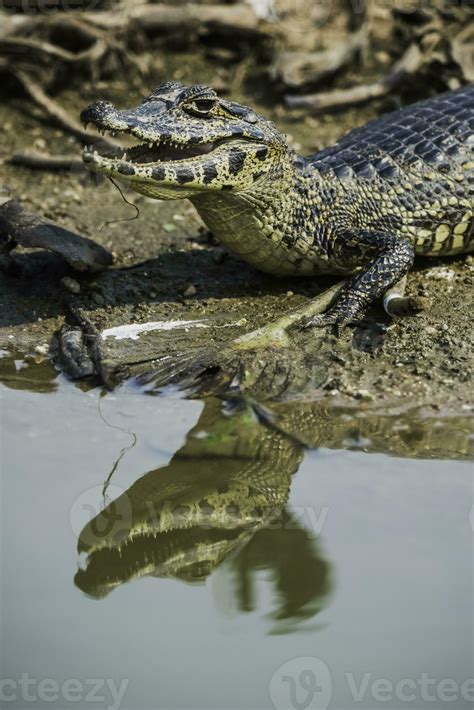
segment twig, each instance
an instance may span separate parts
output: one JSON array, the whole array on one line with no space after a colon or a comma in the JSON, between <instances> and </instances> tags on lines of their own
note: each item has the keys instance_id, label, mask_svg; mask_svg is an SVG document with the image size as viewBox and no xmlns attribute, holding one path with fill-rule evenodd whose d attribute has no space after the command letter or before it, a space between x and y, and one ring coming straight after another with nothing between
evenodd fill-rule
<instances>
[{"instance_id":1,"label":"twig","mask_svg":"<svg viewBox=\"0 0 474 710\"><path fill-rule=\"evenodd\" d=\"M50 155L33 151L30 153L20 153L12 155L7 162L13 165L23 166L34 169L45 170L68 170L76 168L82 168L83 164L82 159L76 155L72 156L64 155Z\"/></svg>"},{"instance_id":2,"label":"twig","mask_svg":"<svg viewBox=\"0 0 474 710\"><path fill-rule=\"evenodd\" d=\"M34 39L14 36L4 39L0 41L0 51L3 55L7 55L11 54L16 55L27 55L30 61L35 61L36 55L46 55L54 60L58 60L68 63L79 63L85 60L92 61L97 61L105 52L107 48L104 41L97 38L93 45L87 49L77 53L69 51L63 48L46 41L41 41Z\"/></svg>"}]
</instances>

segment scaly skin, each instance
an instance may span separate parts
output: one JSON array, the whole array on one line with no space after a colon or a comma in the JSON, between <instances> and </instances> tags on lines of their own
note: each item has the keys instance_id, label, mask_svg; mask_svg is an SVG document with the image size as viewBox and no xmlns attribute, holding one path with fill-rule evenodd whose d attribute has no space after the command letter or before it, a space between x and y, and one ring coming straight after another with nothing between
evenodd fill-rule
<instances>
[{"instance_id":1,"label":"scaly skin","mask_svg":"<svg viewBox=\"0 0 474 710\"><path fill-rule=\"evenodd\" d=\"M348 134L335 145L305 159L294 154L274 125L251 109L219 98L211 88L202 86L186 87L177 82L168 82L160 86L135 109L120 111L107 102L95 102L80 114L84 123L92 123L100 130L131 134L145 142L120 157L113 149L104 155L86 149L83 160L89 169L127 182L135 191L160 199L189 198L216 237L244 260L266 272L278 275L344 274L353 276L335 305L323 315L311 318L306 325L347 324L361 319L371 302L402 281L412 266L415 255L434 256L457 254L474 250L474 87L469 86L384 116Z\"/></svg>"}]
</instances>

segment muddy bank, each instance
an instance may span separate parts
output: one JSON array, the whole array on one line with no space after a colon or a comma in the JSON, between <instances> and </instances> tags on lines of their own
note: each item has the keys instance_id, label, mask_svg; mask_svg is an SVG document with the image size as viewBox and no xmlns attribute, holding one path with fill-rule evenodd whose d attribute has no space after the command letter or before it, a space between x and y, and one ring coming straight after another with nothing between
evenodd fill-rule
<instances>
[{"instance_id":1,"label":"muddy bank","mask_svg":"<svg viewBox=\"0 0 474 710\"><path fill-rule=\"evenodd\" d=\"M125 197L139 207L139 217L109 182L96 182L77 166L68 172L54 173L32 171L3 164L0 175L1 199L20 198L29 209L98 242L113 252L114 266L100 275L77 274L58 256L35 250L15 250L11 259L3 255L0 296L0 347L46 357L53 333L63 324L66 313L64 302L73 291L98 332L118 326L173 321L204 321L205 327L178 326L175 330L152 329L129 338L108 337L103 344L110 382L160 366L159 356L170 355L182 362L182 353L200 356L213 343L212 358L231 340L302 304L335 282L328 279L278 279L260 274L225 251L205 229L189 202L161 203L127 192ZM339 403L363 401L368 406L402 407L424 405L449 412L464 413L471 411L472 352L471 317L473 306L472 285L474 269L473 257L418 261L409 279L409 293L426 297L431 303L430 309L416 316L392 321L377 307L361 326L347 329L338 339L326 330L297 333L288 346L251 349L239 355L238 363L218 361L221 369L218 387L225 387L238 372L239 386L262 398L302 395L313 398L328 397ZM246 94L241 88L235 97L274 117L302 154L331 143L350 128L372 118L386 105L374 104L333 116L304 117L292 111L273 111L263 93ZM77 152L77 142L46 122L39 124L28 103L19 98L0 108L0 148L2 159L27 147L54 146L55 154ZM125 86L110 84L99 91L89 83L80 94L64 92L59 98L73 115L99 94L109 99L125 93Z\"/></svg>"}]
</instances>

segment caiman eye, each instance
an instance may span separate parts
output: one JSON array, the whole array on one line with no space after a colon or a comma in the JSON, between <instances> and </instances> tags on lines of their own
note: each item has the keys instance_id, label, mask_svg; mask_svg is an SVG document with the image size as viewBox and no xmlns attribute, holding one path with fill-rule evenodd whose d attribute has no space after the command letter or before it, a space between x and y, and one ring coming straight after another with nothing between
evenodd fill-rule
<instances>
[{"instance_id":1,"label":"caiman eye","mask_svg":"<svg viewBox=\"0 0 474 710\"><path fill-rule=\"evenodd\" d=\"M204 116L210 113L215 106L217 102L215 99L209 99L205 98L199 99L200 98L192 100L184 106L184 109L193 115Z\"/></svg>"}]
</instances>

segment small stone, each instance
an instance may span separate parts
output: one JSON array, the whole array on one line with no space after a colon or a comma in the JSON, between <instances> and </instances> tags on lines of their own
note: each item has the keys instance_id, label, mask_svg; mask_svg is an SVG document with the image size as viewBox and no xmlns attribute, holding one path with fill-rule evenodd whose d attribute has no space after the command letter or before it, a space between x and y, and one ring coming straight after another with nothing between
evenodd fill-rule
<instances>
[{"instance_id":1,"label":"small stone","mask_svg":"<svg viewBox=\"0 0 474 710\"><path fill-rule=\"evenodd\" d=\"M74 294L79 294L81 290L80 284L74 279L65 275L60 281L61 286L66 290Z\"/></svg>"},{"instance_id":2,"label":"small stone","mask_svg":"<svg viewBox=\"0 0 474 710\"><path fill-rule=\"evenodd\" d=\"M36 139L35 138L34 145L35 149L42 151L46 150L47 146L47 144L44 138L40 137Z\"/></svg>"},{"instance_id":3,"label":"small stone","mask_svg":"<svg viewBox=\"0 0 474 710\"><path fill-rule=\"evenodd\" d=\"M391 58L389 54L385 51L382 50L377 52L374 55L377 62L382 64L387 65L391 62Z\"/></svg>"},{"instance_id":4,"label":"small stone","mask_svg":"<svg viewBox=\"0 0 474 710\"><path fill-rule=\"evenodd\" d=\"M361 389L356 392L356 397L364 401L371 401L374 399L374 395L372 393L365 389Z\"/></svg>"},{"instance_id":5,"label":"small stone","mask_svg":"<svg viewBox=\"0 0 474 710\"><path fill-rule=\"evenodd\" d=\"M44 356L48 355L49 347L47 344L41 344L43 345L39 345L35 346L34 351L38 354Z\"/></svg>"},{"instance_id":6,"label":"small stone","mask_svg":"<svg viewBox=\"0 0 474 710\"><path fill-rule=\"evenodd\" d=\"M195 295L196 295L197 291L196 286L195 288L194 284L189 284L186 288L183 294L185 298L186 297L191 297Z\"/></svg>"}]
</instances>

